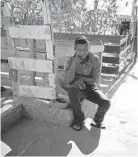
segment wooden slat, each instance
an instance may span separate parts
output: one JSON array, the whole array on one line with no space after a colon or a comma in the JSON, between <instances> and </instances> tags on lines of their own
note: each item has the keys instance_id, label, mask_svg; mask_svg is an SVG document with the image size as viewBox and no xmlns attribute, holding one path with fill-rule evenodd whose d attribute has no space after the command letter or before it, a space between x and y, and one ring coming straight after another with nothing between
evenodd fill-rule
<instances>
[{"instance_id":1,"label":"wooden slat","mask_svg":"<svg viewBox=\"0 0 138 157\"><path fill-rule=\"evenodd\" d=\"M9 66L12 69L25 70L30 71L43 72L50 73L54 72L52 70L52 61L47 60L41 61L43 60L37 60L25 58L20 58L10 57L8 58Z\"/></svg>"},{"instance_id":2,"label":"wooden slat","mask_svg":"<svg viewBox=\"0 0 138 157\"><path fill-rule=\"evenodd\" d=\"M102 78L118 78L119 75L117 74L113 74L101 73Z\"/></svg>"},{"instance_id":3,"label":"wooden slat","mask_svg":"<svg viewBox=\"0 0 138 157\"><path fill-rule=\"evenodd\" d=\"M120 46L111 46L107 45L109 46L105 45L105 47L104 52L109 53L114 53L115 52L120 53Z\"/></svg>"},{"instance_id":4,"label":"wooden slat","mask_svg":"<svg viewBox=\"0 0 138 157\"><path fill-rule=\"evenodd\" d=\"M131 51L130 53L126 54L126 56L122 59L120 61L119 67L120 67L124 64L125 64L126 61L132 58L133 54Z\"/></svg>"},{"instance_id":5,"label":"wooden slat","mask_svg":"<svg viewBox=\"0 0 138 157\"><path fill-rule=\"evenodd\" d=\"M131 47L131 45L128 45L125 49L120 52L120 58L124 53L128 53L127 52Z\"/></svg>"},{"instance_id":6,"label":"wooden slat","mask_svg":"<svg viewBox=\"0 0 138 157\"><path fill-rule=\"evenodd\" d=\"M104 57L119 57L119 53L105 53L104 51L103 56Z\"/></svg>"},{"instance_id":7,"label":"wooden slat","mask_svg":"<svg viewBox=\"0 0 138 157\"><path fill-rule=\"evenodd\" d=\"M20 38L35 39L40 39L51 40L51 33L50 26L48 25L35 25L35 26L33 25L29 26L31 25L25 26L26 25L21 25L19 26L13 26L9 27L9 36L12 38Z\"/></svg>"},{"instance_id":8,"label":"wooden slat","mask_svg":"<svg viewBox=\"0 0 138 157\"><path fill-rule=\"evenodd\" d=\"M124 44L128 39L128 34L126 37L121 39L120 42L120 46Z\"/></svg>"},{"instance_id":9,"label":"wooden slat","mask_svg":"<svg viewBox=\"0 0 138 157\"><path fill-rule=\"evenodd\" d=\"M56 97L56 93L55 88L47 87L32 86L18 85L20 86L16 85L15 88L16 88L16 92L18 92L17 94L21 96L30 97L44 98L47 99L55 99Z\"/></svg>"},{"instance_id":10,"label":"wooden slat","mask_svg":"<svg viewBox=\"0 0 138 157\"><path fill-rule=\"evenodd\" d=\"M90 52L94 53L103 52L104 50L104 46L102 45L90 45Z\"/></svg>"},{"instance_id":11,"label":"wooden slat","mask_svg":"<svg viewBox=\"0 0 138 157\"><path fill-rule=\"evenodd\" d=\"M119 57L103 57L102 63L103 62L108 63L119 64Z\"/></svg>"},{"instance_id":12,"label":"wooden slat","mask_svg":"<svg viewBox=\"0 0 138 157\"><path fill-rule=\"evenodd\" d=\"M79 34L80 35L85 35L89 41L96 40L102 40L104 42L110 42L118 44L120 44L120 35L116 36L118 35L113 36L109 35L93 35L83 34ZM74 34L66 33L61 33L57 32L59 33L54 33L54 39L59 40L75 40L78 36L78 34Z\"/></svg>"},{"instance_id":13,"label":"wooden slat","mask_svg":"<svg viewBox=\"0 0 138 157\"><path fill-rule=\"evenodd\" d=\"M52 60L54 59L53 52L53 41L52 34L52 29L51 32L51 38L52 40L50 41L45 41L45 59L49 59ZM49 4L47 0L44 0L43 9L43 14L44 24L47 25L45 24L50 24L50 30L51 28L51 21L50 17L51 19L50 15ZM48 74L44 73L42 79L42 83L40 84L45 86L50 84L52 82L50 82ZM51 64L53 65L53 63ZM55 67L51 67L53 68Z\"/></svg>"},{"instance_id":14,"label":"wooden slat","mask_svg":"<svg viewBox=\"0 0 138 157\"><path fill-rule=\"evenodd\" d=\"M31 40L30 53L31 58L36 59L36 53L34 52L35 44L35 40L33 40L35 39ZM31 72L30 76L31 78L30 77L30 81L29 85L35 85L36 84L35 79L36 72Z\"/></svg>"},{"instance_id":15,"label":"wooden slat","mask_svg":"<svg viewBox=\"0 0 138 157\"><path fill-rule=\"evenodd\" d=\"M113 74L118 74L119 70L119 66L103 66L102 69L102 73Z\"/></svg>"},{"instance_id":16,"label":"wooden slat","mask_svg":"<svg viewBox=\"0 0 138 157\"><path fill-rule=\"evenodd\" d=\"M60 58L58 57L68 56L72 56L75 52L74 51L74 47L73 46L69 47L65 46L67 47L59 46L61 47L56 47L56 52L55 50L56 54L56 57ZM104 48L104 46L102 45L97 46L99 45L90 45L90 52L92 53L96 53L103 52Z\"/></svg>"},{"instance_id":17,"label":"wooden slat","mask_svg":"<svg viewBox=\"0 0 138 157\"><path fill-rule=\"evenodd\" d=\"M22 51L25 52L29 52L30 50L30 48L25 47L27 48L20 47L16 47L16 49L22 53ZM45 50L40 48L41 47L37 48L34 48L34 52L41 53L45 53ZM48 40L47 42L49 42Z\"/></svg>"},{"instance_id":18,"label":"wooden slat","mask_svg":"<svg viewBox=\"0 0 138 157\"><path fill-rule=\"evenodd\" d=\"M48 40L50 41L46 41L46 49L47 55L47 59L53 60L54 59L53 52L53 45L52 40Z\"/></svg>"},{"instance_id":19,"label":"wooden slat","mask_svg":"<svg viewBox=\"0 0 138 157\"><path fill-rule=\"evenodd\" d=\"M10 80L9 75L9 73L7 72L0 72L1 78L1 84L5 86L11 86L11 81L13 80ZM23 75L23 72L20 78L21 79L17 81L19 81L19 84L24 85L28 85L30 82L30 75ZM37 86L40 86L45 87L41 85L42 79L42 77L40 76L36 77L38 76L35 76L35 81ZM51 87L56 87L52 84L52 80L50 76L49 78L51 83L50 84ZM20 74L20 72L17 73ZM8 84L7 82L8 80ZM54 79L53 80L54 82Z\"/></svg>"},{"instance_id":20,"label":"wooden slat","mask_svg":"<svg viewBox=\"0 0 138 157\"><path fill-rule=\"evenodd\" d=\"M55 83L55 74L48 74L48 78L49 86L55 87L56 86Z\"/></svg>"}]
</instances>

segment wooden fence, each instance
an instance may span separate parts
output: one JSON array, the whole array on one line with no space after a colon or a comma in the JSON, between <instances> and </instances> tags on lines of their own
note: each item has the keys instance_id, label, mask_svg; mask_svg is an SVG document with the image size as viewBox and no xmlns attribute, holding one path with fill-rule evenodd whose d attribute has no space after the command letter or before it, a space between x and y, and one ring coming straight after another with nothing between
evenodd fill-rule
<instances>
[{"instance_id":1,"label":"wooden fence","mask_svg":"<svg viewBox=\"0 0 138 157\"><path fill-rule=\"evenodd\" d=\"M90 35L86 35L91 45L91 41L96 40L102 40L105 48L103 53L102 66L102 75L104 76L119 77L123 72L123 71L127 66L130 62L129 58L132 58L134 54L131 50L131 38L129 35L125 37L121 36L108 36L96 35L98 36ZM74 53L73 49L74 43L75 38L79 35L77 34L72 34L54 33L55 44L56 50L55 54L58 61L58 66L60 70L64 68L64 64L66 59L67 59L67 56L70 56ZM1 77L2 85L11 85L11 81L10 83L8 72L9 74L9 69L8 64L7 57L11 57L14 56L15 52L12 46L11 47L12 44L11 39L8 38L8 43L7 41L3 36L2 38L2 55L1 53L2 59L1 57L2 66L1 64L2 69L2 73ZM27 44L28 42L27 40L19 39L16 42L18 51L16 52L22 56L27 57L29 48ZM45 57L45 54L43 53L45 49L45 41L43 40L38 40L40 41L36 41L34 51L37 52L36 55L36 59L42 59L42 61ZM36 79L39 80L39 77L41 77L41 74L36 72ZM38 82L37 80L35 84L39 84Z\"/></svg>"}]
</instances>

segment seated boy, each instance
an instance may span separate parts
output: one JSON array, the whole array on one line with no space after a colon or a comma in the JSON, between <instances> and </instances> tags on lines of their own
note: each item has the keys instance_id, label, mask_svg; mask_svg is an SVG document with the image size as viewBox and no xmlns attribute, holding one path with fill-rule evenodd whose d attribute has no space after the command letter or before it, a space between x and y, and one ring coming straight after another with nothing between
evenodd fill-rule
<instances>
[{"instance_id":1,"label":"seated boy","mask_svg":"<svg viewBox=\"0 0 138 157\"><path fill-rule=\"evenodd\" d=\"M78 131L82 129L83 125L84 117L85 119L84 114L81 110L81 102L82 98L84 98L98 105L98 109L96 114L93 120L95 122L90 125L100 128L103 128L102 123L104 119L104 117L110 106L110 102L107 98L99 89L100 77L101 69L101 65L98 57L90 52L89 49L89 44L87 38L84 36L80 36L82 37L78 37L75 41L75 46L74 48L75 52L74 56L70 57L67 62L65 70L64 88L65 88L68 93L69 98L71 103L72 111L73 109L74 120L71 126L76 130Z\"/></svg>"}]
</instances>

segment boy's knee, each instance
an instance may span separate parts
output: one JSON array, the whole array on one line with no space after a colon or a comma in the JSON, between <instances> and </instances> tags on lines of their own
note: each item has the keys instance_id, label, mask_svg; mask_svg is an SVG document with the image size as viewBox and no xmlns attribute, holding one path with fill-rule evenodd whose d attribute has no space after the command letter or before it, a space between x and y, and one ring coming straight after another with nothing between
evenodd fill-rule
<instances>
[{"instance_id":1,"label":"boy's knee","mask_svg":"<svg viewBox=\"0 0 138 157\"><path fill-rule=\"evenodd\" d=\"M68 92L79 92L79 88L77 86L73 85L72 85L68 88Z\"/></svg>"},{"instance_id":2,"label":"boy's knee","mask_svg":"<svg viewBox=\"0 0 138 157\"><path fill-rule=\"evenodd\" d=\"M110 100L106 99L108 100L103 100L102 105L104 105L104 107L108 110L111 104Z\"/></svg>"}]
</instances>

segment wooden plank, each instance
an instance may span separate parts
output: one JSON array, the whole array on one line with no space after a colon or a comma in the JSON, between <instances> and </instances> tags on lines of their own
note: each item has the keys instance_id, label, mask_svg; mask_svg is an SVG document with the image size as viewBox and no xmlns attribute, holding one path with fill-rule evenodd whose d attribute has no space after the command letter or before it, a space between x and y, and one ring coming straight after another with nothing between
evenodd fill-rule
<instances>
[{"instance_id":1,"label":"wooden plank","mask_svg":"<svg viewBox=\"0 0 138 157\"><path fill-rule=\"evenodd\" d=\"M70 47L65 46L67 47L62 47L62 44L60 47L56 47L56 52L55 50L56 54L56 57L60 58L59 57L67 56L71 56L75 53L74 50L74 46ZM92 53L96 53L103 52L104 48L104 46L100 45L101 46L95 45L90 45L90 52Z\"/></svg>"},{"instance_id":2,"label":"wooden plank","mask_svg":"<svg viewBox=\"0 0 138 157\"><path fill-rule=\"evenodd\" d=\"M9 78L12 82L12 86L13 94L14 99L16 99L17 95L16 96L16 91L14 90L16 90L14 86L16 83L17 81L18 83L18 71L15 69L10 69L9 67ZM14 49L15 57L16 55L16 51L17 53L16 46L16 39L12 39L12 42L11 42ZM9 63L9 61L7 62ZM8 64L8 65L9 65L10 64Z\"/></svg>"},{"instance_id":3,"label":"wooden plank","mask_svg":"<svg viewBox=\"0 0 138 157\"><path fill-rule=\"evenodd\" d=\"M104 52L109 53L114 53L115 52L120 53L120 46L111 46L107 45L109 46L105 45L104 48L105 46Z\"/></svg>"},{"instance_id":4,"label":"wooden plank","mask_svg":"<svg viewBox=\"0 0 138 157\"><path fill-rule=\"evenodd\" d=\"M102 63L103 62L108 63L119 64L119 57L103 57Z\"/></svg>"},{"instance_id":5,"label":"wooden plank","mask_svg":"<svg viewBox=\"0 0 138 157\"><path fill-rule=\"evenodd\" d=\"M119 66L102 66L102 73L113 74L118 74L119 70Z\"/></svg>"},{"instance_id":6,"label":"wooden plank","mask_svg":"<svg viewBox=\"0 0 138 157\"><path fill-rule=\"evenodd\" d=\"M30 52L30 48L26 47L27 48L23 47L16 47L17 51L20 51L21 53L24 52ZM37 49L35 45L34 52L41 53L45 53L45 50L40 47L38 48ZM47 42L49 42L48 40Z\"/></svg>"},{"instance_id":7,"label":"wooden plank","mask_svg":"<svg viewBox=\"0 0 138 157\"><path fill-rule=\"evenodd\" d=\"M120 45L120 35L116 36L118 35L113 36L109 35L95 35L81 34L75 34L71 33L73 34L67 33L63 33L57 32L59 33L54 33L54 39L57 40L73 40L74 41L78 36L79 35L85 35L89 41L96 40L101 40L104 42L102 43L107 42L115 43Z\"/></svg>"},{"instance_id":8,"label":"wooden plank","mask_svg":"<svg viewBox=\"0 0 138 157\"><path fill-rule=\"evenodd\" d=\"M103 52L103 57L119 57L119 54L117 53L107 53Z\"/></svg>"},{"instance_id":9,"label":"wooden plank","mask_svg":"<svg viewBox=\"0 0 138 157\"><path fill-rule=\"evenodd\" d=\"M31 25L25 26L27 25L22 25L18 26L13 26L9 27L9 36L12 38L20 38L35 39L40 39L51 40L51 33L50 26L48 25L37 25L33 26L35 25Z\"/></svg>"},{"instance_id":10,"label":"wooden plank","mask_svg":"<svg viewBox=\"0 0 138 157\"><path fill-rule=\"evenodd\" d=\"M8 58L9 66L12 69L24 70L31 71L42 72L51 73L53 72L52 67L52 61L46 60L42 61L44 60L37 60L25 58L20 58L10 57Z\"/></svg>"},{"instance_id":11,"label":"wooden plank","mask_svg":"<svg viewBox=\"0 0 138 157\"><path fill-rule=\"evenodd\" d=\"M55 99L56 97L56 93L55 88L47 87L32 86L18 85L20 86L16 85L16 92L18 92L17 94L21 96L30 97L44 98L47 99Z\"/></svg>"},{"instance_id":12,"label":"wooden plank","mask_svg":"<svg viewBox=\"0 0 138 157\"><path fill-rule=\"evenodd\" d=\"M12 80L10 80L9 75L9 73L5 72L0 72L1 78L1 85L7 86L11 86L12 84L11 85ZM21 73L22 74L20 78L21 79L17 81L19 81L19 84L24 85L28 85L30 82L30 75L24 75ZM37 77L36 75L35 77L35 81L37 86L41 86L42 78L41 76ZM54 84L53 86L51 82L50 85L52 87L54 87ZM20 72L17 73L20 74Z\"/></svg>"},{"instance_id":13,"label":"wooden plank","mask_svg":"<svg viewBox=\"0 0 138 157\"><path fill-rule=\"evenodd\" d=\"M128 34L126 37L121 39L120 42L120 46L122 46L128 39Z\"/></svg>"},{"instance_id":14,"label":"wooden plank","mask_svg":"<svg viewBox=\"0 0 138 157\"><path fill-rule=\"evenodd\" d=\"M122 59L120 61L119 67L123 66L124 63L125 65L125 62L133 57L133 53L131 51L130 53L126 53L126 56Z\"/></svg>"},{"instance_id":15,"label":"wooden plank","mask_svg":"<svg viewBox=\"0 0 138 157\"><path fill-rule=\"evenodd\" d=\"M103 52L104 50L104 46L102 45L90 45L90 52L93 53Z\"/></svg>"},{"instance_id":16,"label":"wooden plank","mask_svg":"<svg viewBox=\"0 0 138 157\"><path fill-rule=\"evenodd\" d=\"M125 49L120 52L120 58L124 53L128 53L127 52L131 47L131 45L128 45Z\"/></svg>"},{"instance_id":17,"label":"wooden plank","mask_svg":"<svg viewBox=\"0 0 138 157\"><path fill-rule=\"evenodd\" d=\"M48 74L48 78L49 86L56 87L55 82L55 76L56 78L55 74Z\"/></svg>"},{"instance_id":18,"label":"wooden plank","mask_svg":"<svg viewBox=\"0 0 138 157\"><path fill-rule=\"evenodd\" d=\"M101 77L104 78L118 78L119 74L113 74L101 73Z\"/></svg>"},{"instance_id":19,"label":"wooden plank","mask_svg":"<svg viewBox=\"0 0 138 157\"><path fill-rule=\"evenodd\" d=\"M53 50L53 44L52 40L48 40L50 41L46 41L46 47L47 59L53 60L54 59Z\"/></svg>"},{"instance_id":20,"label":"wooden plank","mask_svg":"<svg viewBox=\"0 0 138 157\"><path fill-rule=\"evenodd\" d=\"M51 34L51 38L52 40L50 41L45 41L45 59L48 59L53 60L54 59L53 52L53 42L52 39L53 41L52 35L51 24L51 19L50 15L49 4L47 0L44 0L43 3L43 17L45 26L47 24L51 25L50 26ZM44 73L42 79L42 83L40 84L44 86L49 85L49 79L48 74ZM53 61L52 60L52 65L53 65ZM53 66L51 67L53 68Z\"/></svg>"},{"instance_id":21,"label":"wooden plank","mask_svg":"<svg viewBox=\"0 0 138 157\"><path fill-rule=\"evenodd\" d=\"M31 40L30 53L31 58L35 59L36 57L36 53L34 52L35 44L35 40L33 40L35 39ZM36 72L31 72L30 76L31 78L30 77L30 81L29 85L35 85L36 84L35 79Z\"/></svg>"}]
</instances>

